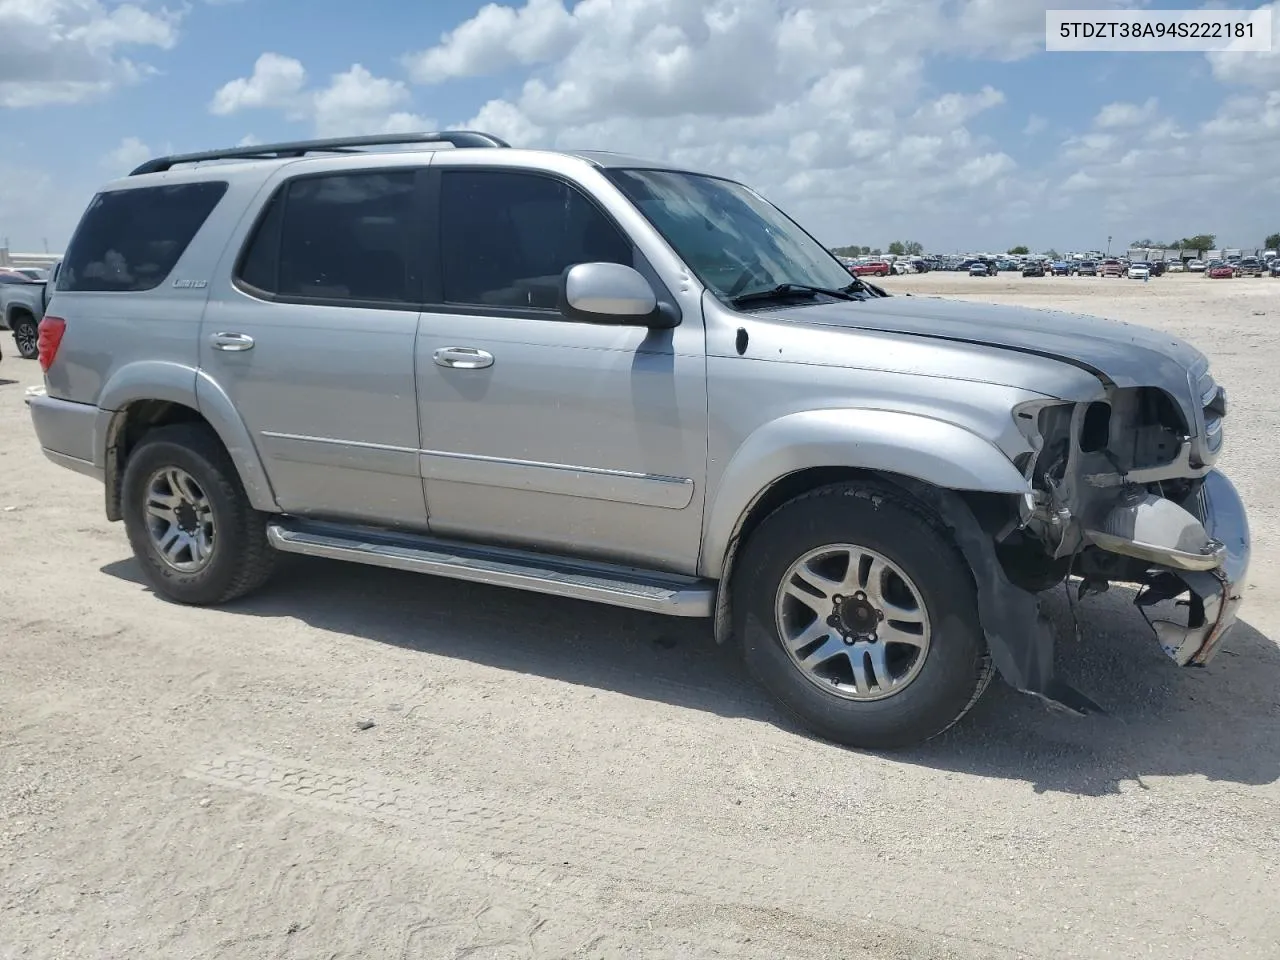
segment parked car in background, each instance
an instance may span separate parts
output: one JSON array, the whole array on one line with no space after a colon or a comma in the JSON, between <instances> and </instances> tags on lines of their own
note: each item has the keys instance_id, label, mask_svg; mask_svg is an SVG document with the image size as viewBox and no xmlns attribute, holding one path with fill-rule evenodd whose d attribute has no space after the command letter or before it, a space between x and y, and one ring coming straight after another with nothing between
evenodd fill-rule
<instances>
[{"instance_id":1,"label":"parked car in background","mask_svg":"<svg viewBox=\"0 0 1280 960\"><path fill-rule=\"evenodd\" d=\"M1269 266L1269 271L1271 278L1280 277L1280 259L1272 261Z\"/></svg>"},{"instance_id":2,"label":"parked car in background","mask_svg":"<svg viewBox=\"0 0 1280 960\"><path fill-rule=\"evenodd\" d=\"M1129 265L1126 275L1129 279L1149 280L1151 274L1150 265L1145 262L1134 262Z\"/></svg>"},{"instance_id":3,"label":"parked car in background","mask_svg":"<svg viewBox=\"0 0 1280 960\"><path fill-rule=\"evenodd\" d=\"M1192 259L1186 263L1186 270L1189 272L1205 272L1207 265L1206 261L1199 259Z\"/></svg>"},{"instance_id":4,"label":"parked car in background","mask_svg":"<svg viewBox=\"0 0 1280 960\"><path fill-rule=\"evenodd\" d=\"M55 264L51 271L49 280L32 280L23 273L13 273L22 280L0 280L0 328L12 331L18 354L25 359L35 359L38 355L39 324L52 293L59 265Z\"/></svg>"},{"instance_id":5,"label":"parked car in background","mask_svg":"<svg viewBox=\"0 0 1280 960\"><path fill-rule=\"evenodd\" d=\"M970 265L968 272L970 277L986 277L993 276L993 273L985 262L981 261L976 261Z\"/></svg>"},{"instance_id":6,"label":"parked car in background","mask_svg":"<svg viewBox=\"0 0 1280 960\"><path fill-rule=\"evenodd\" d=\"M1168 273L1177 273L1186 272L1186 265L1180 260L1174 260L1168 262L1165 268Z\"/></svg>"},{"instance_id":7,"label":"parked car in background","mask_svg":"<svg viewBox=\"0 0 1280 960\"><path fill-rule=\"evenodd\" d=\"M1065 261L1058 260L1051 263L1050 272L1052 276L1067 276L1071 273L1070 265Z\"/></svg>"},{"instance_id":8,"label":"parked car in background","mask_svg":"<svg viewBox=\"0 0 1280 960\"><path fill-rule=\"evenodd\" d=\"M1101 277L1120 277L1124 276L1125 269L1120 260L1115 258L1109 258L1103 260L1098 266L1097 274Z\"/></svg>"},{"instance_id":9,"label":"parked car in background","mask_svg":"<svg viewBox=\"0 0 1280 960\"><path fill-rule=\"evenodd\" d=\"M1213 261L1206 265L1204 277L1212 279L1234 278L1236 275L1236 270L1233 265L1222 261Z\"/></svg>"},{"instance_id":10,"label":"parked car in background","mask_svg":"<svg viewBox=\"0 0 1280 960\"><path fill-rule=\"evenodd\" d=\"M887 261L878 261L861 262L856 264L851 271L854 276L870 276L885 277L889 276L892 271L890 265Z\"/></svg>"},{"instance_id":11,"label":"parked car in background","mask_svg":"<svg viewBox=\"0 0 1280 960\"><path fill-rule=\"evenodd\" d=\"M1236 266L1237 276L1244 277L1260 277L1266 268L1262 261L1258 258L1254 257L1243 257L1237 262Z\"/></svg>"},{"instance_id":12,"label":"parked car in background","mask_svg":"<svg viewBox=\"0 0 1280 960\"><path fill-rule=\"evenodd\" d=\"M1042 277L1046 276L1044 264L1040 261L1030 261L1024 264L1021 271L1023 277Z\"/></svg>"},{"instance_id":13,"label":"parked car in background","mask_svg":"<svg viewBox=\"0 0 1280 960\"><path fill-rule=\"evenodd\" d=\"M1083 260L1078 263L1076 267L1076 273L1080 276L1097 276L1098 270L1097 263L1092 260Z\"/></svg>"}]
</instances>

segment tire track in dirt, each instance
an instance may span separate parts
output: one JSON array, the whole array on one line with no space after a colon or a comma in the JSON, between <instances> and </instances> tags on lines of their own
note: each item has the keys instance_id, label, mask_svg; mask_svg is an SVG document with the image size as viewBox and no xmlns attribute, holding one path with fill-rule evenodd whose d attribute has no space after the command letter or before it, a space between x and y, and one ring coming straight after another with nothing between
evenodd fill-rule
<instances>
[{"instance_id":1,"label":"tire track in dirt","mask_svg":"<svg viewBox=\"0 0 1280 960\"><path fill-rule=\"evenodd\" d=\"M395 826L412 836L414 844L431 848L433 868L465 877L483 873L487 878L531 890L554 890L559 897L591 903L604 885L653 890L714 903L779 910L797 917L858 928L860 941L872 940L902 956L1009 958L1030 956L992 941L979 942L920 927L904 914L902 926L865 918L867 900L858 890L873 887L877 905L912 905L923 893L877 865L852 861L833 869L831 850L793 847L782 857L761 848L747 850L724 839L644 829L638 825L529 809L477 796L378 779L362 773L330 770L245 751L188 768L185 775L201 782L320 810L343 819ZM962 915L966 904L940 887L927 892L940 917Z\"/></svg>"}]
</instances>

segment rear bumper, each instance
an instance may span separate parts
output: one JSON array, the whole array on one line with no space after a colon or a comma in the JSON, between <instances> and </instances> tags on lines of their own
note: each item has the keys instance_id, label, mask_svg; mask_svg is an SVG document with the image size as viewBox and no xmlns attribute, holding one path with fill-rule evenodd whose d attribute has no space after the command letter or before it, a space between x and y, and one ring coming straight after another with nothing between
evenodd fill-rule
<instances>
[{"instance_id":1,"label":"rear bumper","mask_svg":"<svg viewBox=\"0 0 1280 960\"><path fill-rule=\"evenodd\" d=\"M99 415L97 407L90 404L76 403L47 396L43 386L28 389L24 399L29 409L34 429L43 452L54 463L100 481L105 477L102 466L95 463L96 431Z\"/></svg>"}]
</instances>

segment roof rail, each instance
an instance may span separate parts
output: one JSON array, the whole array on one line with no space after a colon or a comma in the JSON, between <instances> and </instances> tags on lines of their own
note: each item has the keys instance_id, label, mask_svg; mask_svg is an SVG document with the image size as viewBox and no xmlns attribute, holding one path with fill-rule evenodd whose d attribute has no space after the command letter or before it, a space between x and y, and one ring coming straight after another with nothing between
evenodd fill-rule
<instances>
[{"instance_id":1,"label":"roof rail","mask_svg":"<svg viewBox=\"0 0 1280 960\"><path fill-rule=\"evenodd\" d=\"M448 143L458 148L494 147L507 148L510 144L490 134L473 131L442 131L429 133L386 134L266 144L160 157L149 160L132 170L129 176L135 176L166 171L179 164L232 159L270 159L297 158L314 153L343 153L360 152L360 148L409 144Z\"/></svg>"}]
</instances>

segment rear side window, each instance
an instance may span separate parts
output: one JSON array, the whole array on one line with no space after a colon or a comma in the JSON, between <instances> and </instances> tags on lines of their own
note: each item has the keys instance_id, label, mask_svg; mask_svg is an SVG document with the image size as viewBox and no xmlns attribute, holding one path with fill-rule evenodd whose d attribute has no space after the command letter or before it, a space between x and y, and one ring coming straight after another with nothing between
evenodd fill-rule
<instances>
[{"instance_id":1,"label":"rear side window","mask_svg":"<svg viewBox=\"0 0 1280 960\"><path fill-rule=\"evenodd\" d=\"M82 218L68 250L58 280L58 290L85 292L138 292L153 289L163 282L227 190L226 181L203 182L127 189L96 194Z\"/></svg>"},{"instance_id":2,"label":"rear side window","mask_svg":"<svg viewBox=\"0 0 1280 960\"><path fill-rule=\"evenodd\" d=\"M243 254L236 278L241 285L267 298L369 302L416 303L419 275L414 256L415 223L413 201L415 170L299 178L286 184L269 202Z\"/></svg>"}]
</instances>

